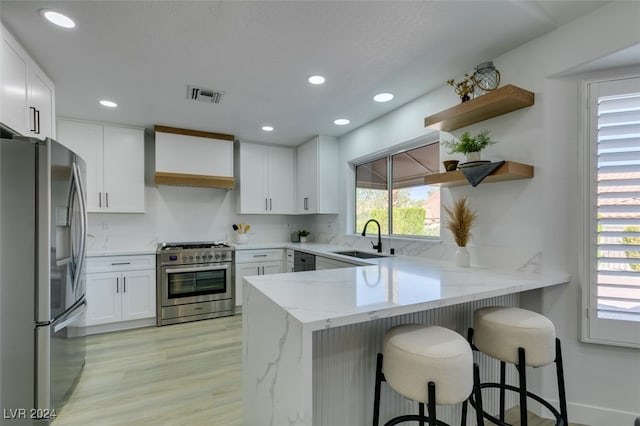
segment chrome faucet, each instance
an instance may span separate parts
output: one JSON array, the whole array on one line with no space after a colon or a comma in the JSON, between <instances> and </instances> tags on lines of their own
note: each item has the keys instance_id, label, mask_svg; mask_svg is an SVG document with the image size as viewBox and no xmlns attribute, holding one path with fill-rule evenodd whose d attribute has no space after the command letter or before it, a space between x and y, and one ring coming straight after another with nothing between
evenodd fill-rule
<instances>
[{"instance_id":1,"label":"chrome faucet","mask_svg":"<svg viewBox=\"0 0 640 426\"><path fill-rule=\"evenodd\" d=\"M376 224L378 228L378 243L377 245L372 242L373 249L376 249L378 253L382 253L381 231L381 227L379 222L378 221L374 219L370 219L365 223L364 228L362 232L362 236L366 236L366 230L368 225L372 222Z\"/></svg>"}]
</instances>

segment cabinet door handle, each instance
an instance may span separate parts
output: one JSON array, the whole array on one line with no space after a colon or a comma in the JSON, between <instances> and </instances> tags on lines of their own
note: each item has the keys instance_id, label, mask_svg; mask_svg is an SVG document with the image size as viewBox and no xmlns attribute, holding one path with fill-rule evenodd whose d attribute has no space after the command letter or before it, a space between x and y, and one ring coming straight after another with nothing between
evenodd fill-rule
<instances>
[{"instance_id":1,"label":"cabinet door handle","mask_svg":"<svg viewBox=\"0 0 640 426\"><path fill-rule=\"evenodd\" d=\"M30 130L32 132L36 132L37 128L36 123L36 111L37 111L35 107L29 107L30 110L32 110L32 114L33 126Z\"/></svg>"},{"instance_id":2,"label":"cabinet door handle","mask_svg":"<svg viewBox=\"0 0 640 426\"><path fill-rule=\"evenodd\" d=\"M40 111L36 109L35 111L36 113L35 126L37 130L35 132L36 134L40 134Z\"/></svg>"},{"instance_id":3,"label":"cabinet door handle","mask_svg":"<svg viewBox=\"0 0 640 426\"><path fill-rule=\"evenodd\" d=\"M123 293L126 293L126 277L123 277Z\"/></svg>"},{"instance_id":4,"label":"cabinet door handle","mask_svg":"<svg viewBox=\"0 0 640 426\"><path fill-rule=\"evenodd\" d=\"M257 274L260 275L260 267L259 266L255 268L257 268Z\"/></svg>"},{"instance_id":5,"label":"cabinet door handle","mask_svg":"<svg viewBox=\"0 0 640 426\"><path fill-rule=\"evenodd\" d=\"M254 258L261 257L266 257L269 255L265 254L260 254L258 255L253 255Z\"/></svg>"},{"instance_id":6,"label":"cabinet door handle","mask_svg":"<svg viewBox=\"0 0 640 426\"><path fill-rule=\"evenodd\" d=\"M101 209L102 205L102 201L101 203L102 197L102 192L99 192L99 206Z\"/></svg>"},{"instance_id":7,"label":"cabinet door handle","mask_svg":"<svg viewBox=\"0 0 640 426\"><path fill-rule=\"evenodd\" d=\"M265 275L264 266L262 268L262 275Z\"/></svg>"},{"instance_id":8,"label":"cabinet door handle","mask_svg":"<svg viewBox=\"0 0 640 426\"><path fill-rule=\"evenodd\" d=\"M268 198L265 198L265 210L268 210Z\"/></svg>"},{"instance_id":9,"label":"cabinet door handle","mask_svg":"<svg viewBox=\"0 0 640 426\"><path fill-rule=\"evenodd\" d=\"M117 276L116 281L116 293L119 293L119 279Z\"/></svg>"},{"instance_id":10,"label":"cabinet door handle","mask_svg":"<svg viewBox=\"0 0 640 426\"><path fill-rule=\"evenodd\" d=\"M130 262L115 262L110 264L113 266L120 265L129 265L132 263Z\"/></svg>"},{"instance_id":11,"label":"cabinet door handle","mask_svg":"<svg viewBox=\"0 0 640 426\"><path fill-rule=\"evenodd\" d=\"M308 197L305 197L304 200L304 210L308 210L309 209L308 206Z\"/></svg>"},{"instance_id":12,"label":"cabinet door handle","mask_svg":"<svg viewBox=\"0 0 640 426\"><path fill-rule=\"evenodd\" d=\"M269 210L272 210L272 200L273 199L269 198Z\"/></svg>"},{"instance_id":13,"label":"cabinet door handle","mask_svg":"<svg viewBox=\"0 0 640 426\"><path fill-rule=\"evenodd\" d=\"M108 192L105 192L106 208L109 208L109 197Z\"/></svg>"}]
</instances>

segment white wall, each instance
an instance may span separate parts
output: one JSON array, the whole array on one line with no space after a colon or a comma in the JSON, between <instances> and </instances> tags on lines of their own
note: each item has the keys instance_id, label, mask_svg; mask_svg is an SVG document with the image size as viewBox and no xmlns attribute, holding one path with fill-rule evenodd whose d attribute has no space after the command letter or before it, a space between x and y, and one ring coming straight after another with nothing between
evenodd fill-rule
<instances>
[{"instance_id":1,"label":"white wall","mask_svg":"<svg viewBox=\"0 0 640 426\"><path fill-rule=\"evenodd\" d=\"M249 243L288 241L290 233L307 225L308 218L303 216L263 215L236 215L236 199L237 189L229 191L221 189L165 186L154 186L153 175L155 168L155 147L153 136L146 134L145 141L145 214L89 214L88 241L88 252L97 252L119 250L136 250L150 248L154 249L158 242L175 242L225 240L234 241L235 234L230 225L236 223L250 223Z\"/></svg>"},{"instance_id":2,"label":"white wall","mask_svg":"<svg viewBox=\"0 0 640 426\"><path fill-rule=\"evenodd\" d=\"M483 151L483 158L494 160L509 159L535 165L534 179L442 190L442 201L449 204L453 197L466 196L480 215L471 243L472 263L479 265L517 267L527 264L531 270L557 270L569 272L572 278L570 285L523 294L523 304L550 317L556 326L558 335L563 341L570 420L589 425L631 425L640 410L640 351L579 342L579 326L581 295L578 265L579 206L578 147L580 132L579 77L553 77L640 42L639 20L640 2L615 2L493 60L502 75L502 84L514 84L534 92L536 97L534 106L452 132L456 137L466 130L473 132L488 129L499 143ZM349 232L353 204L352 171L347 162L410 140L426 136L429 131L422 127L424 117L455 104L458 100L451 88L444 86L341 138L341 213L338 219L338 230ZM558 398L553 370L546 369L531 382L549 399ZM424 256L452 254L452 238L444 229L441 244L424 250ZM316 227L327 226L323 218L317 218ZM442 160L450 156L443 151Z\"/></svg>"}]
</instances>

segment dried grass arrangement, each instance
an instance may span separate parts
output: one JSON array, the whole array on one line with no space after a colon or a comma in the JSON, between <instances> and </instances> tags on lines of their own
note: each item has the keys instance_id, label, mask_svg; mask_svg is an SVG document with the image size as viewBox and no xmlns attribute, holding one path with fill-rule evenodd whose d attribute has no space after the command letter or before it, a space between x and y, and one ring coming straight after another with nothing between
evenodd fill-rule
<instances>
[{"instance_id":1,"label":"dried grass arrangement","mask_svg":"<svg viewBox=\"0 0 640 426\"><path fill-rule=\"evenodd\" d=\"M477 211L472 211L469 206L466 198L461 198L454 201L453 206L451 209L443 205L444 208L448 215L448 220L447 227L453 234L456 244L460 247L466 247L467 244L471 236L471 228L477 217Z\"/></svg>"}]
</instances>

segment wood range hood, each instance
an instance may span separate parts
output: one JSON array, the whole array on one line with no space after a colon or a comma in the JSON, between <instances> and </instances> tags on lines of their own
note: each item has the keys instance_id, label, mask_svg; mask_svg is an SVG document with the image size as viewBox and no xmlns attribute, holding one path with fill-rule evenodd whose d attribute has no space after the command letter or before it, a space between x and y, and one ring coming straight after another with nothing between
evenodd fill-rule
<instances>
[{"instance_id":1,"label":"wood range hood","mask_svg":"<svg viewBox=\"0 0 640 426\"><path fill-rule=\"evenodd\" d=\"M234 136L232 135L155 125L156 168L153 181L158 185L219 188L229 190L233 189L235 184L233 172L233 148Z\"/></svg>"}]
</instances>

